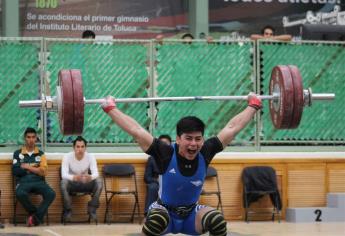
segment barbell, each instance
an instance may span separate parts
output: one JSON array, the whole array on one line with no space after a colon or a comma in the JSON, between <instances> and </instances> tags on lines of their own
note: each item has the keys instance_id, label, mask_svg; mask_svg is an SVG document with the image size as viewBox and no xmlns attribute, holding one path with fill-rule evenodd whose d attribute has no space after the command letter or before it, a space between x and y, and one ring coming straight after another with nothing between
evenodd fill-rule
<instances>
[{"instance_id":1,"label":"barbell","mask_svg":"<svg viewBox=\"0 0 345 236\"><path fill-rule=\"evenodd\" d=\"M311 106L313 100L333 100L336 94L332 93L313 94L311 89L303 89L302 78L298 68L293 65L279 65L274 67L271 73L269 88L269 95L263 95L257 96L262 100L269 100L269 106L272 122L275 128L280 129L293 129L298 127L302 116L304 106ZM20 108L41 108L50 111L57 111L59 119L60 128L62 135L78 135L83 132L84 120L84 104L100 104L104 102L104 99L85 99L83 95L82 76L80 70L74 69L65 69L58 72L58 84L56 90L56 97L44 96L39 100L31 100L19 101ZM116 103L160 102L163 101L181 101L228 100L247 100L247 96L187 96L185 97L159 97L137 98L116 98Z\"/></svg>"}]
</instances>

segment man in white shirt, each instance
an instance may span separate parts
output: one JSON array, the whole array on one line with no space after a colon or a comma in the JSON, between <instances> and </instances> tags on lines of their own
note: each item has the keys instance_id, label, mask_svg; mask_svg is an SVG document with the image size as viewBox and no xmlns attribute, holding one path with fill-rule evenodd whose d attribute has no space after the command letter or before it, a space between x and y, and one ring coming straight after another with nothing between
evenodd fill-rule
<instances>
[{"instance_id":1,"label":"man in white shirt","mask_svg":"<svg viewBox=\"0 0 345 236\"><path fill-rule=\"evenodd\" d=\"M99 198L102 191L103 185L102 179L100 178L95 157L91 154L86 151L87 141L83 137L79 136L73 141L73 147L74 151L68 153L63 157L61 171L61 191L63 199L64 205L64 217L65 221L70 221L72 215L71 206L72 203L70 193L76 192L79 193L81 192L92 193L92 199L88 203L88 213L93 221L97 219L96 211L99 206Z\"/></svg>"}]
</instances>

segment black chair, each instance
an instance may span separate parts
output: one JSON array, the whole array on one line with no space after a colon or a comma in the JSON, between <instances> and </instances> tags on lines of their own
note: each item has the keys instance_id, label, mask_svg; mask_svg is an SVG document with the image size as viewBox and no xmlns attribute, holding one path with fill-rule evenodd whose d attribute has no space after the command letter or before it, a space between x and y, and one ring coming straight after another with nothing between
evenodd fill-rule
<instances>
[{"instance_id":1,"label":"black chair","mask_svg":"<svg viewBox=\"0 0 345 236\"><path fill-rule=\"evenodd\" d=\"M88 218L84 221L81 220L77 221L74 220L68 221L64 218L64 210L62 210L61 219L61 223L65 225L68 223L91 223L91 218L89 215ZM81 197L88 196L86 195L92 196L92 192L69 192L70 196L75 197ZM95 219L95 224L98 225L98 219ZM62 200L63 202L63 199Z\"/></svg>"},{"instance_id":2,"label":"black chair","mask_svg":"<svg viewBox=\"0 0 345 236\"><path fill-rule=\"evenodd\" d=\"M209 166L207 170L206 180L210 180L215 179L217 187L216 189L209 190L205 190L205 188L202 190L201 195L204 196L216 195L218 199L217 209L219 209L220 208L223 213L223 209L221 195L219 180L217 171L214 167L210 166Z\"/></svg>"},{"instance_id":3,"label":"black chair","mask_svg":"<svg viewBox=\"0 0 345 236\"><path fill-rule=\"evenodd\" d=\"M106 207L104 223L110 223L109 217L113 215L122 216L126 216L126 215L130 216L130 222L134 223L134 216L137 209L137 216L140 223L140 211L138 194L138 190L136 176L135 168L130 164L110 164L103 166L103 172L104 186L106 201ZM111 212L112 200L115 195L132 195L134 198L134 204L133 209L131 213L122 213L118 212L114 214ZM124 181L129 180L129 186L124 189L116 188L113 182L115 180L119 181L123 180Z\"/></svg>"},{"instance_id":4,"label":"black chair","mask_svg":"<svg viewBox=\"0 0 345 236\"><path fill-rule=\"evenodd\" d=\"M61 223L65 225L67 224L65 223L91 223L91 218L92 217L88 216L87 220L83 221L66 221L64 217L64 209L62 209L61 218ZM70 191L69 194L70 196L75 197L81 197L88 196L92 197L93 192L78 192ZM59 169L60 181L62 180L61 171L61 166ZM95 224L98 225L98 219L95 219ZM62 203L62 207L63 205L63 198L61 195L62 199L61 197ZM88 171L89 174L91 174L90 168Z\"/></svg>"},{"instance_id":5,"label":"black chair","mask_svg":"<svg viewBox=\"0 0 345 236\"><path fill-rule=\"evenodd\" d=\"M12 181L13 199L13 222L14 226L17 226L18 220L17 222L17 217L20 216L20 217L24 217L24 220L20 222L23 223L25 223L28 216L28 213L22 214L17 213L17 209L18 201L16 195L16 190L17 182L18 180L16 176L12 175ZM49 225L49 215L47 210L46 219L46 224ZM34 193L30 193L30 195L35 196L40 196L40 194Z\"/></svg>"},{"instance_id":6,"label":"black chair","mask_svg":"<svg viewBox=\"0 0 345 236\"><path fill-rule=\"evenodd\" d=\"M1 189L0 191L0 217L1 215ZM3 229L5 227L4 224L0 223L0 229Z\"/></svg>"},{"instance_id":7,"label":"black chair","mask_svg":"<svg viewBox=\"0 0 345 236\"><path fill-rule=\"evenodd\" d=\"M277 179L275 170L271 167L267 166L253 166L244 168L242 173L243 191L243 203L245 210L245 221L249 223L249 215L254 214L272 214L272 221L274 221L276 215L278 216L278 220L280 223L280 216L282 205L279 191L277 185ZM256 202L265 195L269 195L273 206L272 212L262 211L257 211L251 208L250 207L251 203Z\"/></svg>"}]
</instances>

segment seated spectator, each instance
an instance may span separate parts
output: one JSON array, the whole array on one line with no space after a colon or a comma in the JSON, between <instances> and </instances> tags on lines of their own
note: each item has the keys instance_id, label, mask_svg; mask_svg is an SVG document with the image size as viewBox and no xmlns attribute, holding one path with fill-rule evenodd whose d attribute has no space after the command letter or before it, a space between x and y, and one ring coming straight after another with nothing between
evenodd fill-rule
<instances>
[{"instance_id":1,"label":"seated spectator","mask_svg":"<svg viewBox=\"0 0 345 236\"><path fill-rule=\"evenodd\" d=\"M63 206L64 218L66 221L70 221L72 216L72 203L71 199L70 192L85 192L87 193L92 192L92 199L88 203L88 213L92 220L96 220L97 216L96 211L99 206L99 198L102 191L103 185L102 179L100 178L95 157L91 154L86 151L87 141L83 137L79 136L73 141L73 149L75 150L67 154L63 157L61 169L61 191L63 199Z\"/></svg>"},{"instance_id":2,"label":"seated spectator","mask_svg":"<svg viewBox=\"0 0 345 236\"><path fill-rule=\"evenodd\" d=\"M20 149L15 151L13 155L13 164L12 168L13 174L16 179L17 186L16 187L16 197L26 211L28 212L29 216L27 220L27 226L36 226L42 223L49 207L55 198L56 195L54 190L46 183L45 178L48 169L46 155L35 145L37 138L37 133L34 128L28 127L24 133L25 145ZM38 207L33 205L29 197L30 192L31 193L42 195L43 200Z\"/></svg>"},{"instance_id":3,"label":"seated spectator","mask_svg":"<svg viewBox=\"0 0 345 236\"><path fill-rule=\"evenodd\" d=\"M157 200L159 187L158 178L159 172L155 161L153 157L151 156L150 156L147 161L144 176L144 180L147 186L146 198L145 202L145 206L144 213L146 217L147 213L147 212L150 205ZM158 139L164 142L169 145L171 145L171 137L168 135L160 135Z\"/></svg>"},{"instance_id":4,"label":"seated spectator","mask_svg":"<svg viewBox=\"0 0 345 236\"><path fill-rule=\"evenodd\" d=\"M90 30L85 30L82 34L82 38L85 39L95 39L96 36L94 32Z\"/></svg>"},{"instance_id":5,"label":"seated spectator","mask_svg":"<svg viewBox=\"0 0 345 236\"><path fill-rule=\"evenodd\" d=\"M282 41L291 41L292 37L293 36L285 34L283 35L275 35L275 30L272 26L266 25L261 31L261 35L257 34L252 34L251 37L252 40L264 39L268 39Z\"/></svg>"}]
</instances>

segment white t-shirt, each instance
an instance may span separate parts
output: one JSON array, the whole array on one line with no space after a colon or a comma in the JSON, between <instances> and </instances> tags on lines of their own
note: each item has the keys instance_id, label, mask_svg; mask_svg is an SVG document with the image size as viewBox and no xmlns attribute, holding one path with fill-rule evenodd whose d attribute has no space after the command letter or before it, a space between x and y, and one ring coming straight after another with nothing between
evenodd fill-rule
<instances>
[{"instance_id":1,"label":"white t-shirt","mask_svg":"<svg viewBox=\"0 0 345 236\"><path fill-rule=\"evenodd\" d=\"M62 179L66 179L72 181L73 181L74 174L75 175L88 174L88 171L90 168L92 180L96 179L99 175L96 159L95 158L92 154L85 152L84 157L80 160L77 159L74 152L70 152L65 155L64 156L62 161L61 172Z\"/></svg>"}]
</instances>

